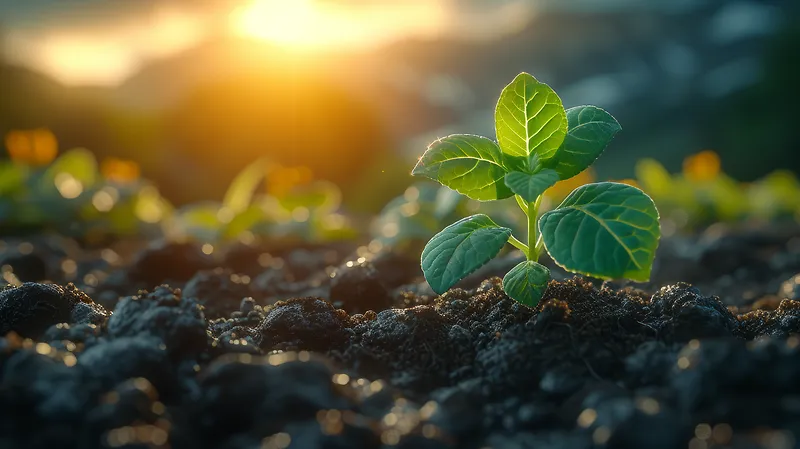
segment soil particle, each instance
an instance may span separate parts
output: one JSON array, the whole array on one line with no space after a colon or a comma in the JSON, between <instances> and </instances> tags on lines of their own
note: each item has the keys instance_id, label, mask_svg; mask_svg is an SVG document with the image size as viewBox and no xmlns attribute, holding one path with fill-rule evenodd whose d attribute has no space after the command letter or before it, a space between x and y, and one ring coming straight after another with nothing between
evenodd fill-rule
<instances>
[{"instance_id":1,"label":"soil particle","mask_svg":"<svg viewBox=\"0 0 800 449\"><path fill-rule=\"evenodd\" d=\"M71 284L64 287L52 284L25 283L18 287L7 286L4 290L0 291L0 336L12 331L22 336L32 338L39 338L50 326L60 323L96 324L104 322L108 314L103 307L95 303L84 293Z\"/></svg>"},{"instance_id":2,"label":"soil particle","mask_svg":"<svg viewBox=\"0 0 800 449\"><path fill-rule=\"evenodd\" d=\"M167 437L171 427L169 411L159 399L158 393L153 385L145 378L139 377L125 380L99 397L97 403L86 415L86 425L82 430L79 442L79 448L100 448L112 446L124 439L123 431L118 429L138 428L143 436L147 435L151 441L159 441Z\"/></svg>"},{"instance_id":3,"label":"soil particle","mask_svg":"<svg viewBox=\"0 0 800 449\"><path fill-rule=\"evenodd\" d=\"M388 378L390 382L398 387L425 391L447 384L451 372L465 365L474 355L469 336L459 332L451 333L449 323L430 306L419 306L407 309L392 309L381 311L374 320L370 320L355 326L353 340L343 356L347 363L366 375L372 377Z\"/></svg>"},{"instance_id":4,"label":"soil particle","mask_svg":"<svg viewBox=\"0 0 800 449\"><path fill-rule=\"evenodd\" d=\"M229 269L218 268L199 272L190 279L182 290L182 297L194 299L203 306L205 316L211 319L226 316L240 308L242 299L254 295L250 285L250 276L236 273Z\"/></svg>"},{"instance_id":5,"label":"soil particle","mask_svg":"<svg viewBox=\"0 0 800 449\"><path fill-rule=\"evenodd\" d=\"M320 298L307 297L293 299L276 303L270 310L266 312L264 320L258 325L258 330L261 336L260 347L266 352L273 350L297 350L324 351L343 348L349 339L352 332L349 328L349 318L344 311L335 309L330 303Z\"/></svg>"},{"instance_id":6,"label":"soil particle","mask_svg":"<svg viewBox=\"0 0 800 449\"><path fill-rule=\"evenodd\" d=\"M663 340L682 342L695 338L721 337L734 335L737 328L737 323L732 314L718 298L701 295L699 290L687 284L680 283L672 286L663 288L656 293L650 301L650 312L645 320L658 334Z\"/></svg>"},{"instance_id":7,"label":"soil particle","mask_svg":"<svg viewBox=\"0 0 800 449\"><path fill-rule=\"evenodd\" d=\"M334 373L327 364L306 353L289 353L260 357L242 355L222 358L211 365L200 378L200 396L190 406L191 413L189 420L198 430L193 436L206 447L214 447L237 435L249 435L255 438L263 438L279 432L290 422L314 419L320 410L346 410L352 407L349 399L342 394L340 386L332 382ZM318 424L316 433L320 433Z\"/></svg>"},{"instance_id":8,"label":"soil particle","mask_svg":"<svg viewBox=\"0 0 800 449\"><path fill-rule=\"evenodd\" d=\"M157 337L168 347L170 352L184 355L202 352L207 346L206 323L201 306L193 300L182 298L180 290L173 290L166 286L158 286L151 292L141 291L138 295L122 298L108 322L108 333L112 338L135 337L142 335L149 335Z\"/></svg>"},{"instance_id":9,"label":"soil particle","mask_svg":"<svg viewBox=\"0 0 800 449\"><path fill-rule=\"evenodd\" d=\"M99 391L105 391L120 383L132 378L144 378L153 384L158 392L166 398L177 398L180 388L166 346L155 337L143 335L142 336L114 338L103 344L93 346L85 350L78 358L78 365L83 368L89 377L88 383L93 383Z\"/></svg>"},{"instance_id":10,"label":"soil particle","mask_svg":"<svg viewBox=\"0 0 800 449\"><path fill-rule=\"evenodd\" d=\"M351 261L338 267L331 275L330 288L330 299L335 307L343 309L349 313L362 313L368 310L383 310L391 306L392 302L387 289L380 278L377 270L371 262L359 262L355 263Z\"/></svg>"}]
</instances>

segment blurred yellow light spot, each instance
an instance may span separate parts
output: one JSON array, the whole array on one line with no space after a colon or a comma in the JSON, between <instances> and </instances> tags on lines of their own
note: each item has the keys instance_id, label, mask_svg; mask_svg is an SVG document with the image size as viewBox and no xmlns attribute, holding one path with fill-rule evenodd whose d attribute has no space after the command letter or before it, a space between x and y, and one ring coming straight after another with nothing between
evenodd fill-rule
<instances>
[{"instance_id":1,"label":"blurred yellow light spot","mask_svg":"<svg viewBox=\"0 0 800 449\"><path fill-rule=\"evenodd\" d=\"M587 428L591 426L595 421L597 417L597 412L591 408L587 408L581 412L577 419L577 422L580 427Z\"/></svg>"},{"instance_id":2,"label":"blurred yellow light spot","mask_svg":"<svg viewBox=\"0 0 800 449\"><path fill-rule=\"evenodd\" d=\"M54 179L54 183L61 196L67 199L74 199L81 195L84 188L82 183L70 174L65 172L61 172L56 175Z\"/></svg>"},{"instance_id":3,"label":"blurred yellow light spot","mask_svg":"<svg viewBox=\"0 0 800 449\"><path fill-rule=\"evenodd\" d=\"M220 223L226 224L231 222L235 216L235 212L229 208L225 207L221 207L217 213L217 218Z\"/></svg>"},{"instance_id":4,"label":"blurred yellow light spot","mask_svg":"<svg viewBox=\"0 0 800 449\"><path fill-rule=\"evenodd\" d=\"M331 214L323 218L323 223L326 228L331 229L340 229L344 227L347 221L344 215L338 214Z\"/></svg>"},{"instance_id":5,"label":"blurred yellow light spot","mask_svg":"<svg viewBox=\"0 0 800 449\"><path fill-rule=\"evenodd\" d=\"M412 187L408 187L404 193L404 199L409 202L413 202L418 200L420 195L420 192L418 188L414 186L410 186Z\"/></svg>"},{"instance_id":6,"label":"blurred yellow light spot","mask_svg":"<svg viewBox=\"0 0 800 449\"><path fill-rule=\"evenodd\" d=\"M213 245L209 244L210 243L206 243L202 245L201 250L204 254L209 255L213 253L214 249Z\"/></svg>"},{"instance_id":7,"label":"blurred yellow light spot","mask_svg":"<svg viewBox=\"0 0 800 449\"><path fill-rule=\"evenodd\" d=\"M692 438L689 443L688 446L689 449L707 449L708 447L707 443L704 440L696 438Z\"/></svg>"},{"instance_id":8,"label":"blurred yellow light spot","mask_svg":"<svg viewBox=\"0 0 800 449\"><path fill-rule=\"evenodd\" d=\"M73 275L77 270L77 263L73 260L69 259L65 259L61 264L61 268L64 273L68 275Z\"/></svg>"},{"instance_id":9,"label":"blurred yellow light spot","mask_svg":"<svg viewBox=\"0 0 800 449\"><path fill-rule=\"evenodd\" d=\"M714 151L708 150L686 157L683 164L683 171L684 175L688 180L697 182L702 181L708 181L717 178L721 170L721 164L719 156Z\"/></svg>"},{"instance_id":10,"label":"blurred yellow light spot","mask_svg":"<svg viewBox=\"0 0 800 449\"><path fill-rule=\"evenodd\" d=\"M107 158L101 162L100 170L104 178L119 183L128 183L137 180L140 176L140 168L138 164L133 161L115 158Z\"/></svg>"},{"instance_id":11,"label":"blurred yellow light spot","mask_svg":"<svg viewBox=\"0 0 800 449\"><path fill-rule=\"evenodd\" d=\"M279 432L269 437L263 439L261 445L261 449L285 449L289 447L291 443L291 436L287 433L283 432Z\"/></svg>"},{"instance_id":12,"label":"blurred yellow light spot","mask_svg":"<svg viewBox=\"0 0 800 449\"><path fill-rule=\"evenodd\" d=\"M726 445L728 444L732 436L733 432L732 428L729 424L725 423L721 423L713 427L712 432L712 436L715 442L719 444Z\"/></svg>"},{"instance_id":13,"label":"blurred yellow light spot","mask_svg":"<svg viewBox=\"0 0 800 449\"><path fill-rule=\"evenodd\" d=\"M333 382L340 385L347 385L350 381L350 377L346 374L337 374L333 376Z\"/></svg>"},{"instance_id":14,"label":"blurred yellow light spot","mask_svg":"<svg viewBox=\"0 0 800 449\"><path fill-rule=\"evenodd\" d=\"M636 403L637 408L644 413L648 415L657 415L660 411L660 405L658 401L652 398L648 397L641 398L637 398Z\"/></svg>"},{"instance_id":15,"label":"blurred yellow light spot","mask_svg":"<svg viewBox=\"0 0 800 449\"><path fill-rule=\"evenodd\" d=\"M141 190L135 206L135 214L138 219L146 223L157 223L164 218L165 211L163 202L157 190L153 187L146 187Z\"/></svg>"},{"instance_id":16,"label":"blurred yellow light spot","mask_svg":"<svg viewBox=\"0 0 800 449\"><path fill-rule=\"evenodd\" d=\"M708 440L712 435L712 429L710 425L706 423L699 423L695 428L695 436L700 439L704 440Z\"/></svg>"},{"instance_id":17,"label":"blurred yellow light spot","mask_svg":"<svg viewBox=\"0 0 800 449\"><path fill-rule=\"evenodd\" d=\"M308 208L302 206L295 208L292 212L292 217L294 221L301 222L306 222L310 216L310 212Z\"/></svg>"},{"instance_id":18,"label":"blurred yellow light spot","mask_svg":"<svg viewBox=\"0 0 800 449\"><path fill-rule=\"evenodd\" d=\"M77 358L72 354L68 354L63 357L63 362L67 367L71 367L76 365L77 361Z\"/></svg>"},{"instance_id":19,"label":"blurred yellow light spot","mask_svg":"<svg viewBox=\"0 0 800 449\"><path fill-rule=\"evenodd\" d=\"M29 242L22 242L17 246L17 250L18 250L20 254L25 255L31 254L33 252L34 248L33 244Z\"/></svg>"},{"instance_id":20,"label":"blurred yellow light spot","mask_svg":"<svg viewBox=\"0 0 800 449\"><path fill-rule=\"evenodd\" d=\"M17 162L24 163L35 166L48 164L54 160L58 152L58 147L57 140L54 134L48 129L41 128L30 130L13 130L8 132L5 137L5 145L10 158Z\"/></svg>"},{"instance_id":21,"label":"blurred yellow light spot","mask_svg":"<svg viewBox=\"0 0 800 449\"><path fill-rule=\"evenodd\" d=\"M382 227L381 232L385 237L390 238L397 236L399 232L399 227L397 223L391 222L387 223Z\"/></svg>"},{"instance_id":22,"label":"blurred yellow light spot","mask_svg":"<svg viewBox=\"0 0 800 449\"><path fill-rule=\"evenodd\" d=\"M601 446L607 443L611 436L611 431L608 427L600 426L593 433L593 442L597 445Z\"/></svg>"},{"instance_id":23,"label":"blurred yellow light spot","mask_svg":"<svg viewBox=\"0 0 800 449\"><path fill-rule=\"evenodd\" d=\"M114 206L119 197L119 193L114 187L104 187L104 188L95 193L92 198L92 204L99 212L109 212Z\"/></svg>"}]
</instances>

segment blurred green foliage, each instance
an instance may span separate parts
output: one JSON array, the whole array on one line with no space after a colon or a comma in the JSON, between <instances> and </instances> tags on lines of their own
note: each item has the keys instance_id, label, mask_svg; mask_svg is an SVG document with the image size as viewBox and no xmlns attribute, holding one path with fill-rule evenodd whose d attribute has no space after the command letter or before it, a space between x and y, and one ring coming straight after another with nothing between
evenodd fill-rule
<instances>
[{"instance_id":1,"label":"blurred green foliage","mask_svg":"<svg viewBox=\"0 0 800 449\"><path fill-rule=\"evenodd\" d=\"M182 238L189 237L205 242L217 242L235 240L250 242L256 239L289 241L324 242L354 238L359 234L351 220L339 211L341 203L341 192L335 184L322 180L300 179L301 169L282 167L260 158L246 167L236 176L228 188L221 202L208 201L195 203L180 208L168 222L167 233L174 237ZM268 185L267 191L260 191L264 184Z\"/></svg>"},{"instance_id":2,"label":"blurred green foliage","mask_svg":"<svg viewBox=\"0 0 800 449\"><path fill-rule=\"evenodd\" d=\"M76 237L89 243L115 237L146 233L157 229L160 221L171 213L172 207L149 182L139 179L115 180L112 172L106 176L100 172L97 161L92 153L84 149L74 149L64 153L47 165L41 166L44 161L22 157L15 160L0 160L0 234L21 234L49 230Z\"/></svg>"},{"instance_id":3,"label":"blurred green foliage","mask_svg":"<svg viewBox=\"0 0 800 449\"><path fill-rule=\"evenodd\" d=\"M786 170L777 170L751 183L742 183L723 173L718 155L709 150L685 158L682 173L671 174L658 162L652 159L644 159L638 162L636 168L637 183L654 199L661 213L664 225L678 229L694 229L718 222L760 221L764 222L800 218L800 183L794 173Z\"/></svg>"}]
</instances>

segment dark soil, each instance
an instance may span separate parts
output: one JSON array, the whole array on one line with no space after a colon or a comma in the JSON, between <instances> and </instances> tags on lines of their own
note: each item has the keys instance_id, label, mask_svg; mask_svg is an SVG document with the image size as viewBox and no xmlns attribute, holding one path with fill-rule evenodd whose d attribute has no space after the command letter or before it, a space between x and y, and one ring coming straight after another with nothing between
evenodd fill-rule
<instances>
[{"instance_id":1,"label":"dark soil","mask_svg":"<svg viewBox=\"0 0 800 449\"><path fill-rule=\"evenodd\" d=\"M666 238L660 249L654 281L639 287L570 276L551 264L555 277L538 307L532 309L512 301L502 291L499 277L519 256L513 252L487 266L441 297L434 294L421 278L415 257L340 246L286 248L235 245L206 256L196 244L156 242L129 258L123 250L89 251L52 236L0 243L1 283L32 281L0 290L0 448L223 448L227 449L402 448L534 449L589 448L791 448L800 446L800 274L800 228L774 228L759 230L712 229L699 236Z\"/></svg>"}]
</instances>

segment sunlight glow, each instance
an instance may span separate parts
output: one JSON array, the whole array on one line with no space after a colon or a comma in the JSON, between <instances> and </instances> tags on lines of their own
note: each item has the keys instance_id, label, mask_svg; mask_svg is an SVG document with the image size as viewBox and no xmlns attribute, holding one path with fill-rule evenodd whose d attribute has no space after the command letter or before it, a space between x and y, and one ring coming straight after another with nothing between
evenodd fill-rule
<instances>
[{"instance_id":1,"label":"sunlight glow","mask_svg":"<svg viewBox=\"0 0 800 449\"><path fill-rule=\"evenodd\" d=\"M288 46L305 48L342 47L373 47L410 34L431 35L441 33L452 19L444 3L416 0L407 0L390 4L382 3L368 5L350 6L334 2L322 2L318 0L255 0L249 4L236 9L231 15L231 26L235 34Z\"/></svg>"},{"instance_id":2,"label":"sunlight glow","mask_svg":"<svg viewBox=\"0 0 800 449\"><path fill-rule=\"evenodd\" d=\"M6 44L8 59L14 62L32 66L52 75L62 83L70 85L115 85L122 81L139 67L145 58L156 58L169 56L192 46L202 39L206 31L206 23L200 18L177 10L161 8L156 10L143 20L130 21L85 29L74 27L70 29L55 30L42 33L40 29L10 31Z\"/></svg>"}]
</instances>

